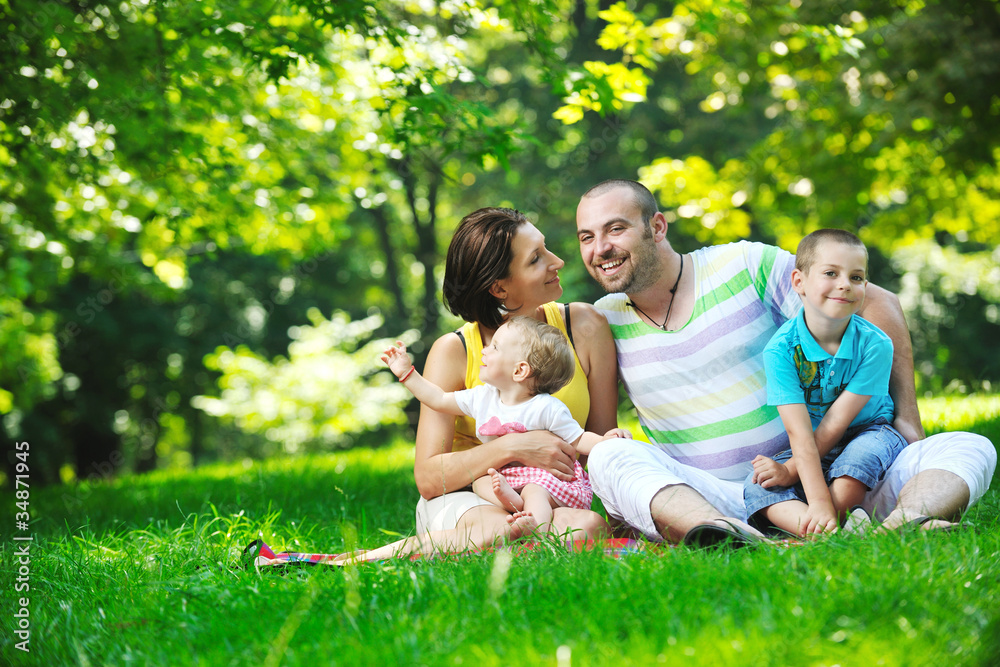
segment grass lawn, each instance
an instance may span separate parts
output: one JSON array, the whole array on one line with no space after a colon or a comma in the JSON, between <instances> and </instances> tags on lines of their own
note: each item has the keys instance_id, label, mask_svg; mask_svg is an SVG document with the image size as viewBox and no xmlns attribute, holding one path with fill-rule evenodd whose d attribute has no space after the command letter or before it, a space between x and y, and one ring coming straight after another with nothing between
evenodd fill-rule
<instances>
[{"instance_id":1,"label":"grass lawn","mask_svg":"<svg viewBox=\"0 0 1000 667\"><path fill-rule=\"evenodd\" d=\"M505 551L418 562L393 561L341 569L325 567L257 573L232 567L243 546L258 536L280 549L333 552L377 545L412 531L416 492L412 479L412 448L400 443L385 448L302 458L208 466L190 473L162 472L98 483L30 490L30 561L26 578L14 552L27 543L14 541L14 489L5 489L11 518L0 527L2 538L2 665L245 665L518 665L647 665L661 663L747 665L990 665L1000 661L1000 494L998 482L966 518L975 528L946 534L913 533L852 538L837 535L803 546L708 552L671 548L614 559L598 554L543 550L513 557ZM972 430L1000 444L1000 396L957 399L935 398L920 403L928 431ZM30 599L30 654L15 649L21 596ZM19 576L31 586L26 593L15 588Z\"/></svg>"}]
</instances>

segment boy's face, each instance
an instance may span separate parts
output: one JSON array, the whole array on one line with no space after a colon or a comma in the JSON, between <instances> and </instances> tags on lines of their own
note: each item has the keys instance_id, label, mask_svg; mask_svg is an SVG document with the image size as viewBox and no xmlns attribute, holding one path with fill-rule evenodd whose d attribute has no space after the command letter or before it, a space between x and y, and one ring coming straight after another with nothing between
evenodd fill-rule
<instances>
[{"instance_id":1,"label":"boy's face","mask_svg":"<svg viewBox=\"0 0 1000 667\"><path fill-rule=\"evenodd\" d=\"M807 317L820 317L832 320L840 320L848 318L859 311L863 305L867 283L866 274L866 254L863 248L828 240L820 243L816 249L816 260L806 273L795 269L792 275L792 286L802 298Z\"/></svg>"},{"instance_id":2,"label":"boy's face","mask_svg":"<svg viewBox=\"0 0 1000 667\"><path fill-rule=\"evenodd\" d=\"M483 382L499 388L505 388L515 381L514 377L520 368L523 373L527 368L526 355L523 342L519 333L511 329L507 324L502 324L494 334L490 345L486 346L483 351L480 372L480 378Z\"/></svg>"}]
</instances>

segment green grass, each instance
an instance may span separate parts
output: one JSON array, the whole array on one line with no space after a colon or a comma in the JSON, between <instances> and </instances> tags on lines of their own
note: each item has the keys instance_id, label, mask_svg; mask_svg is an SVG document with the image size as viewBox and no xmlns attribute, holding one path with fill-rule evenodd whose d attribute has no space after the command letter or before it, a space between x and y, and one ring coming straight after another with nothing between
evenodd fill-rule
<instances>
[{"instance_id":1,"label":"green grass","mask_svg":"<svg viewBox=\"0 0 1000 667\"><path fill-rule=\"evenodd\" d=\"M373 546L411 531L416 493L411 476L412 449L400 443L380 450L206 467L190 473L161 472L107 482L31 490L30 655L15 649L16 569L11 517L0 529L2 536L2 664L72 665L274 664L411 665L617 664L837 665L994 665L1000 654L1000 494L995 486L967 516L975 529L951 534L830 538L807 546L709 553L677 548L614 559L595 553L536 552L511 558L506 552L416 562L396 561L343 569L319 568L257 573L231 567L245 544L259 536L276 548L337 552L359 546ZM922 401L927 430L972 430L1000 443L1000 396Z\"/></svg>"}]
</instances>

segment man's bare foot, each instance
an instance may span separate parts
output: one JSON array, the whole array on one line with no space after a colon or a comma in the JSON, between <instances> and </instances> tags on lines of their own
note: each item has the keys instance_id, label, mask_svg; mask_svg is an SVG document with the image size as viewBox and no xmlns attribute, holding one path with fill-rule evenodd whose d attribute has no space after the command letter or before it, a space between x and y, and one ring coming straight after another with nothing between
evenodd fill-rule
<instances>
[{"instance_id":1,"label":"man's bare foot","mask_svg":"<svg viewBox=\"0 0 1000 667\"><path fill-rule=\"evenodd\" d=\"M962 524L935 517L931 517L918 514L905 514L900 510L893 510L886 518L878 528L876 532L889 532L898 530L904 527L916 527L921 530L932 531L951 531L960 528Z\"/></svg>"},{"instance_id":2,"label":"man's bare foot","mask_svg":"<svg viewBox=\"0 0 1000 667\"><path fill-rule=\"evenodd\" d=\"M487 472L491 476L492 480L493 491L497 498L507 510L513 513L522 511L524 508L524 503L520 495L513 489L502 475L495 468L489 468Z\"/></svg>"},{"instance_id":3,"label":"man's bare foot","mask_svg":"<svg viewBox=\"0 0 1000 667\"><path fill-rule=\"evenodd\" d=\"M513 541L533 535L538 529L538 522L530 512L519 511L507 517L507 521L510 525L510 530L508 534L508 539Z\"/></svg>"}]
</instances>

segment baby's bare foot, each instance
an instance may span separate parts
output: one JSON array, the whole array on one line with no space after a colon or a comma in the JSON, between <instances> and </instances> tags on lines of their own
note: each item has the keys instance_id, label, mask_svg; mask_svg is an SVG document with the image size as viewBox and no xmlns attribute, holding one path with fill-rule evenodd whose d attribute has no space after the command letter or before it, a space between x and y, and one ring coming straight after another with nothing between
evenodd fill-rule
<instances>
[{"instance_id":1,"label":"baby's bare foot","mask_svg":"<svg viewBox=\"0 0 1000 667\"><path fill-rule=\"evenodd\" d=\"M491 476L494 493L497 498L508 511L512 512L519 512L523 510L524 504L520 495L513 489L502 475L495 468L489 468L487 472Z\"/></svg>"},{"instance_id":2,"label":"baby's bare foot","mask_svg":"<svg viewBox=\"0 0 1000 667\"><path fill-rule=\"evenodd\" d=\"M530 512L519 511L506 518L511 527L507 538L512 541L531 536L538 530L538 522Z\"/></svg>"}]
</instances>

